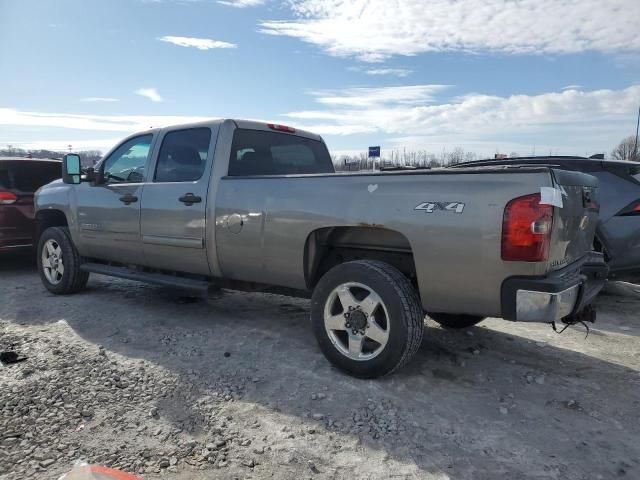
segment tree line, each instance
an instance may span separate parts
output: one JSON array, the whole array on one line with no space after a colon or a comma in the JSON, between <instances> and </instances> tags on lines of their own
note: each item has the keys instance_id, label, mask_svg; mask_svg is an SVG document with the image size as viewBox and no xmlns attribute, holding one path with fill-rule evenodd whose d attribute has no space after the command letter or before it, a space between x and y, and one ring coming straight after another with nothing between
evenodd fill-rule
<instances>
[{"instance_id":1,"label":"tree line","mask_svg":"<svg viewBox=\"0 0 640 480\"><path fill-rule=\"evenodd\" d=\"M9 145L5 148L0 148L0 157L17 157L43 159L62 159L66 152L44 149L24 149L11 146L13 145ZM102 156L102 152L97 150L85 150L87 151L74 152L80 156L83 166L92 166L100 160Z\"/></svg>"},{"instance_id":2,"label":"tree line","mask_svg":"<svg viewBox=\"0 0 640 480\"><path fill-rule=\"evenodd\" d=\"M434 168L443 167L485 158L478 156L475 152L467 151L460 147L456 147L450 151L444 150L438 154L424 150L393 149L381 159L368 157L366 151L353 155L332 156L337 171L364 170L370 170L376 167L408 166L418 168ZM636 145L636 136L629 136L621 141L611 152L608 157L613 160L623 160L640 162L640 145ZM508 154L496 154L495 158L506 159L520 157L516 151Z\"/></svg>"}]
</instances>

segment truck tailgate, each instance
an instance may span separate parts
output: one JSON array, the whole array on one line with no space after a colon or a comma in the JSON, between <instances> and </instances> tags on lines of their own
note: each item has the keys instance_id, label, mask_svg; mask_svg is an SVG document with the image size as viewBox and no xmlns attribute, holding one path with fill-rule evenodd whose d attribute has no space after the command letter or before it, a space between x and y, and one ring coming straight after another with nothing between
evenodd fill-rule
<instances>
[{"instance_id":1,"label":"truck tailgate","mask_svg":"<svg viewBox=\"0 0 640 480\"><path fill-rule=\"evenodd\" d=\"M555 193L554 198L551 202L554 206L554 222L547 270L552 271L560 269L581 258L592 250L599 209L597 179L590 175L579 172L556 169L551 169L555 192L548 191L543 193L549 195Z\"/></svg>"}]
</instances>

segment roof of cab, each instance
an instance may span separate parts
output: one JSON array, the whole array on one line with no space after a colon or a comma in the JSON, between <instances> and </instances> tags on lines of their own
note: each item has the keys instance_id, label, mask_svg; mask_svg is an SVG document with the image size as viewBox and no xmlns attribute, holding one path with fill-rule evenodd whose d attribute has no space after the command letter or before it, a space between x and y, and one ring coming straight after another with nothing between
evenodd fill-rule
<instances>
[{"instance_id":1,"label":"roof of cab","mask_svg":"<svg viewBox=\"0 0 640 480\"><path fill-rule=\"evenodd\" d=\"M160 129L155 128L135 134L152 133L158 130L172 130L190 128L206 127L216 125L220 125L227 122L233 123L236 128L267 131L274 131L278 133L287 133L273 127L282 126L274 123L251 120L235 119L213 119L202 121L183 124L170 125ZM322 137L314 133L296 128L292 126L293 131L288 134L300 136L315 140L322 141Z\"/></svg>"}]
</instances>

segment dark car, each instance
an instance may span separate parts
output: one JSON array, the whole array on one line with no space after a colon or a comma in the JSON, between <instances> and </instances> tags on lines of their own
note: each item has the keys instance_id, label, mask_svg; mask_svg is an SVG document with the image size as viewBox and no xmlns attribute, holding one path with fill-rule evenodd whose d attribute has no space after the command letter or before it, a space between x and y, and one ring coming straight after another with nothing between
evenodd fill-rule
<instances>
[{"instance_id":1,"label":"dark car","mask_svg":"<svg viewBox=\"0 0 640 480\"><path fill-rule=\"evenodd\" d=\"M33 246L35 229L34 214L34 193L42 186L61 177L61 161L53 160L5 157L0 157L0 252L6 252L29 248Z\"/></svg>"},{"instance_id":2,"label":"dark car","mask_svg":"<svg viewBox=\"0 0 640 480\"><path fill-rule=\"evenodd\" d=\"M595 249L603 252L610 268L609 279L640 282L640 163L627 161L613 161L596 158L558 156L546 156L544 157L523 157L494 160L482 160L456 165L451 168L473 165L478 166L525 164L549 164L558 166L564 169L588 173L598 178L599 182L600 214L596 232Z\"/></svg>"}]
</instances>

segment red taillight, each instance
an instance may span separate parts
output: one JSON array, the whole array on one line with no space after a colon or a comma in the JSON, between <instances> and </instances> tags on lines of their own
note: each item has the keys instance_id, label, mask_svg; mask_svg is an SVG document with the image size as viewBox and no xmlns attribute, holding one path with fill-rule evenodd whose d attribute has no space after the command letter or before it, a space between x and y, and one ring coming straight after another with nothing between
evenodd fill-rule
<instances>
[{"instance_id":1,"label":"red taillight","mask_svg":"<svg viewBox=\"0 0 640 480\"><path fill-rule=\"evenodd\" d=\"M502 238L502 259L508 261L523 261L530 262L545 261L548 257L553 214L553 207L549 205L540 205L541 194L532 194L511 200L507 205L504 212Z\"/></svg>"},{"instance_id":2,"label":"red taillight","mask_svg":"<svg viewBox=\"0 0 640 480\"><path fill-rule=\"evenodd\" d=\"M295 133L296 130L293 128L285 125L273 124L270 123L266 125L270 128L270 129L289 133Z\"/></svg>"},{"instance_id":3,"label":"red taillight","mask_svg":"<svg viewBox=\"0 0 640 480\"><path fill-rule=\"evenodd\" d=\"M17 197L14 193L4 191L0 191L0 205L4 205L16 203Z\"/></svg>"},{"instance_id":4,"label":"red taillight","mask_svg":"<svg viewBox=\"0 0 640 480\"><path fill-rule=\"evenodd\" d=\"M616 214L616 216L636 216L640 215L640 200L638 200L628 205Z\"/></svg>"}]
</instances>

